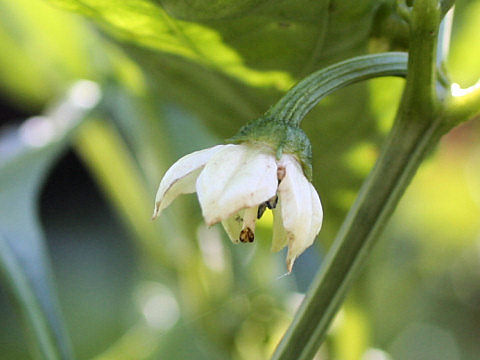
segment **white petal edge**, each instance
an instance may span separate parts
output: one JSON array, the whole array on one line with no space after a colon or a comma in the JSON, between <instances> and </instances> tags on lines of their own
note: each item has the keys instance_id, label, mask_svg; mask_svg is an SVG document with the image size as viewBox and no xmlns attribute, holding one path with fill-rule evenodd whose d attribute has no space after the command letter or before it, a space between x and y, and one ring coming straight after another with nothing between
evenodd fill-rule
<instances>
[{"instance_id":1,"label":"white petal edge","mask_svg":"<svg viewBox=\"0 0 480 360\"><path fill-rule=\"evenodd\" d=\"M312 218L311 225L310 234L308 239L311 239L311 243L305 247L311 246L314 241L316 237L319 233L321 229L323 221L323 210L320 198L316 190L313 185L309 183L311 190L312 212Z\"/></svg>"},{"instance_id":2,"label":"white petal edge","mask_svg":"<svg viewBox=\"0 0 480 360\"><path fill-rule=\"evenodd\" d=\"M186 194L195 192L195 182L198 176L205 165L215 154L229 145L218 145L213 147L191 153L181 158L172 165L167 171L161 181L156 195L154 212L152 218L154 219L159 216L160 212L171 204L172 201L178 196L182 194Z\"/></svg>"},{"instance_id":3,"label":"white petal edge","mask_svg":"<svg viewBox=\"0 0 480 360\"><path fill-rule=\"evenodd\" d=\"M275 195L277 187L277 169L274 155L272 151L266 147L247 144L233 145L216 153L206 165L197 180L196 188L204 219L209 226L228 218L239 210L256 206Z\"/></svg>"},{"instance_id":4,"label":"white petal edge","mask_svg":"<svg viewBox=\"0 0 480 360\"><path fill-rule=\"evenodd\" d=\"M307 180L299 163L292 155L284 155L279 162L279 167L285 168L285 176L281 182L278 189L279 200L282 204L281 208L283 225L287 235L288 243L287 266L289 272L291 271L295 260L304 250L312 244L320 229L323 217L320 200L316 191L311 183Z\"/></svg>"},{"instance_id":5,"label":"white petal edge","mask_svg":"<svg viewBox=\"0 0 480 360\"><path fill-rule=\"evenodd\" d=\"M310 226L309 230L308 235L302 238L298 238L290 239L288 251L287 256L287 267L289 272L291 272L294 263L296 259L302 253L309 247L312 245L321 228L323 220L323 212L321 204L320 199L317 192L311 183L309 183L311 198L311 203Z\"/></svg>"}]
</instances>

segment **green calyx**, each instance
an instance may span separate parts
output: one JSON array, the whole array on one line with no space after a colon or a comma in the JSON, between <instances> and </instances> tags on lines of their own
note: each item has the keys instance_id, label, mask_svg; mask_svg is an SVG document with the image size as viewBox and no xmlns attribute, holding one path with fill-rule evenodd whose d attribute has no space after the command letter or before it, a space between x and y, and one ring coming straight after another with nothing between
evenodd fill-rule
<instances>
[{"instance_id":1,"label":"green calyx","mask_svg":"<svg viewBox=\"0 0 480 360\"><path fill-rule=\"evenodd\" d=\"M273 106L261 117L248 123L233 137L226 141L232 143L241 143L245 142L265 144L275 150L278 159L284 153L292 154L300 161L305 175L308 179L312 180L312 154L310 141L305 133L299 127L302 120L313 107L324 97L336 90L359 81L381 76L406 76L407 64L408 59L406 53L390 52L386 53L361 56L346 60L317 71L304 79L291 89Z\"/></svg>"},{"instance_id":2,"label":"green calyx","mask_svg":"<svg viewBox=\"0 0 480 360\"><path fill-rule=\"evenodd\" d=\"M263 116L248 123L240 129L238 133L226 141L230 143L262 143L275 150L277 159L279 159L285 153L294 155L300 162L304 173L308 180L312 181L312 153L310 141L304 131L297 126L290 123L266 116Z\"/></svg>"}]
</instances>

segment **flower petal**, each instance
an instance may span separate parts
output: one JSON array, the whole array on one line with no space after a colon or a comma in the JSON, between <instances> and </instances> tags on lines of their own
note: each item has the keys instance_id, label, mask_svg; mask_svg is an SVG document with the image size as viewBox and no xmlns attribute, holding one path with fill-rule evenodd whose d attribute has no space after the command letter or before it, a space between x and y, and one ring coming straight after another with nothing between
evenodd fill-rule
<instances>
[{"instance_id":1,"label":"flower petal","mask_svg":"<svg viewBox=\"0 0 480 360\"><path fill-rule=\"evenodd\" d=\"M285 230L287 234L288 242L287 266L289 271L291 271L295 259L308 247L312 244L321 227L323 216L320 200L314 187L305 177L298 161L292 155L284 155L279 162L279 168L285 168L285 176L279 185L278 189L278 193L281 204L282 219Z\"/></svg>"},{"instance_id":2,"label":"flower petal","mask_svg":"<svg viewBox=\"0 0 480 360\"><path fill-rule=\"evenodd\" d=\"M277 169L273 152L264 146L246 145L232 145L219 151L210 159L197 179L196 188L203 215L207 224L211 225L228 218L239 210L256 206L275 195L278 183L276 175Z\"/></svg>"},{"instance_id":3,"label":"flower petal","mask_svg":"<svg viewBox=\"0 0 480 360\"><path fill-rule=\"evenodd\" d=\"M155 219L163 209L165 209L178 195L195 192L195 182L200 172L207 162L215 153L228 146L229 145L218 145L213 147L191 153L181 158L168 169L161 181L156 196L154 213L152 218Z\"/></svg>"},{"instance_id":4,"label":"flower petal","mask_svg":"<svg viewBox=\"0 0 480 360\"><path fill-rule=\"evenodd\" d=\"M309 238L312 239L312 243L320 231L322 226L323 220L323 211L320 198L316 190L310 182L309 184L311 192L312 210L312 216L311 227L310 231ZM310 243L307 247L311 245Z\"/></svg>"},{"instance_id":5,"label":"flower petal","mask_svg":"<svg viewBox=\"0 0 480 360\"><path fill-rule=\"evenodd\" d=\"M280 200L272 211L273 213L273 234L272 238L271 251L275 252L279 251L285 247L288 243L287 233L286 232L283 225L281 209L281 205Z\"/></svg>"},{"instance_id":6,"label":"flower petal","mask_svg":"<svg viewBox=\"0 0 480 360\"><path fill-rule=\"evenodd\" d=\"M234 243L239 243L240 241L240 233L242 229L243 225L243 220L244 210L242 210L237 213L234 214L228 218L222 221L222 224L231 241Z\"/></svg>"}]
</instances>

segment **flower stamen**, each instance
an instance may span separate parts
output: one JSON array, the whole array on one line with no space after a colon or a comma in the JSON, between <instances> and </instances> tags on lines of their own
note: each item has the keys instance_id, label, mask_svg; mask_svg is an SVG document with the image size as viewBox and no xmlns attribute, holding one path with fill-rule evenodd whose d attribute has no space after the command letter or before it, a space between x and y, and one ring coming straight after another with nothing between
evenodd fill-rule
<instances>
[{"instance_id":1,"label":"flower stamen","mask_svg":"<svg viewBox=\"0 0 480 360\"><path fill-rule=\"evenodd\" d=\"M278 195L276 195L270 199L266 202L266 206L270 209L272 210L272 209L276 208L278 201Z\"/></svg>"},{"instance_id":2,"label":"flower stamen","mask_svg":"<svg viewBox=\"0 0 480 360\"><path fill-rule=\"evenodd\" d=\"M268 206L267 203L268 202L263 202L265 203L261 203L258 207L257 215L257 219L260 219L266 210Z\"/></svg>"},{"instance_id":3,"label":"flower stamen","mask_svg":"<svg viewBox=\"0 0 480 360\"><path fill-rule=\"evenodd\" d=\"M272 210L273 209L275 208L278 202L278 195L276 195L274 196L265 202L260 204L258 208L257 215L257 219L260 219L266 210L267 208Z\"/></svg>"},{"instance_id":4,"label":"flower stamen","mask_svg":"<svg viewBox=\"0 0 480 360\"><path fill-rule=\"evenodd\" d=\"M239 241L243 243L250 243L254 241L254 232L248 227L246 228L245 228L240 232Z\"/></svg>"},{"instance_id":5,"label":"flower stamen","mask_svg":"<svg viewBox=\"0 0 480 360\"><path fill-rule=\"evenodd\" d=\"M253 208L246 209L243 218L243 225L239 238L240 242L245 243L250 243L254 241L254 237L255 223L257 216L258 212L257 208L253 207Z\"/></svg>"}]
</instances>

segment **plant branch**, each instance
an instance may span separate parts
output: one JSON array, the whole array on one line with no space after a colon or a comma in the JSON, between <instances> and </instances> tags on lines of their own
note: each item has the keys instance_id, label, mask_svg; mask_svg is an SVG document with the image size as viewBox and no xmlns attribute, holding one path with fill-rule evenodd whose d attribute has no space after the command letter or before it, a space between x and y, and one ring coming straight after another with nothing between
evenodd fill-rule
<instances>
[{"instance_id":1,"label":"plant branch","mask_svg":"<svg viewBox=\"0 0 480 360\"><path fill-rule=\"evenodd\" d=\"M436 83L436 50L437 38L440 21L440 10L437 1L433 0L416 0L411 14L410 31L410 43L407 82L403 96L404 104L401 105L400 111L417 112L419 117L418 121L430 120L435 113L437 108Z\"/></svg>"}]
</instances>

